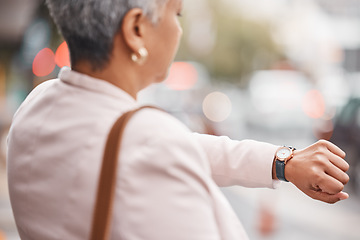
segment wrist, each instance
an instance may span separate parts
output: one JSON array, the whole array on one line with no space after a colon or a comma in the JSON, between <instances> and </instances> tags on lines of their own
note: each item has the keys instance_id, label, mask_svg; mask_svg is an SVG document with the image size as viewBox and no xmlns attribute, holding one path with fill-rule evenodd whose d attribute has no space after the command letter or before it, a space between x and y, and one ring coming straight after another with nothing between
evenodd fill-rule
<instances>
[{"instance_id":1,"label":"wrist","mask_svg":"<svg viewBox=\"0 0 360 240\"><path fill-rule=\"evenodd\" d=\"M279 148L276 152L274 159L273 166L273 179L276 179L287 182L290 181L285 177L288 176L288 171L286 171L286 165L287 167L289 161L293 158L295 149L296 148L284 146Z\"/></svg>"},{"instance_id":2,"label":"wrist","mask_svg":"<svg viewBox=\"0 0 360 240\"><path fill-rule=\"evenodd\" d=\"M272 167L272 179L277 180L279 180L276 175L276 163L275 165L276 161L276 159L274 156Z\"/></svg>"},{"instance_id":3,"label":"wrist","mask_svg":"<svg viewBox=\"0 0 360 240\"><path fill-rule=\"evenodd\" d=\"M284 171L285 177L288 181L293 183L293 181L294 171L297 169L294 167L294 163L297 161L294 161L294 158L296 158L296 152L295 150L294 155L291 161L288 161L285 167Z\"/></svg>"}]
</instances>

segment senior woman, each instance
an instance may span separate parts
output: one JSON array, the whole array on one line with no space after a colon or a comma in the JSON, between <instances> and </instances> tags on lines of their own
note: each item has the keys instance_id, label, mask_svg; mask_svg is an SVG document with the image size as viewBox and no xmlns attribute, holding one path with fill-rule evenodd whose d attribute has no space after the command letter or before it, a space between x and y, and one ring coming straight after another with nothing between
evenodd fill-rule
<instances>
[{"instance_id":1,"label":"senior woman","mask_svg":"<svg viewBox=\"0 0 360 240\"><path fill-rule=\"evenodd\" d=\"M98 179L106 137L114 121L126 111L137 108L136 95L140 90L153 83L163 81L176 52L182 31L177 18L181 14L182 0L46 0L51 14L69 46L72 68L61 70L58 79L48 81L35 88L20 107L14 117L8 140L8 168L10 197L18 230L22 239L87 239L89 235ZM130 121L124 134L119 159L121 167L118 175L112 226L111 239L146 240L221 239L225 240L248 239L245 231L218 186L274 187L279 180L288 180L309 196L322 201L333 203L348 197L342 190L348 179L346 172L348 165L343 159L346 154L329 142L321 141L301 150L280 147L271 144L247 140L234 142L228 138L191 133L188 128L170 115L154 109L144 109L137 113ZM286 154L287 164L282 158Z\"/></svg>"}]
</instances>

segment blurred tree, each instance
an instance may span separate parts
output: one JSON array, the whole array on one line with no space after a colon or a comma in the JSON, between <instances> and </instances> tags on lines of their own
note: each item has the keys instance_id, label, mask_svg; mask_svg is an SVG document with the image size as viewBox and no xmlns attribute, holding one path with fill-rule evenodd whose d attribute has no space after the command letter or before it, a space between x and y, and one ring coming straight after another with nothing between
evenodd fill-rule
<instances>
[{"instance_id":1,"label":"blurred tree","mask_svg":"<svg viewBox=\"0 0 360 240\"><path fill-rule=\"evenodd\" d=\"M205 65L209 71L213 79L219 81L229 81L243 87L247 82L247 76L256 70L270 68L276 62L282 59L283 55L282 50L276 44L272 38L271 33L271 25L267 23L248 19L241 16L235 11L230 11L223 5L221 1L215 1L211 0L209 4L211 10L212 26L215 41L214 46L211 51L206 54L198 54L189 47L189 41L186 40L189 36L192 20L183 19L184 37L176 60L190 60L197 61ZM196 41L205 41L200 38ZM203 36L203 38L208 37L212 36Z\"/></svg>"}]
</instances>

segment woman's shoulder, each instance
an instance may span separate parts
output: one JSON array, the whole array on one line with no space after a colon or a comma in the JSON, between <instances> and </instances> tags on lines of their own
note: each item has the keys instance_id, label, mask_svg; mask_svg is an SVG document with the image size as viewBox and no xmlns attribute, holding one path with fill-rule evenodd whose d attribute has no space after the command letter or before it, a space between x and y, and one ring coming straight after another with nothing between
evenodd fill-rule
<instances>
[{"instance_id":1,"label":"woman's shoulder","mask_svg":"<svg viewBox=\"0 0 360 240\"><path fill-rule=\"evenodd\" d=\"M124 133L126 138L134 145L136 145L140 148L145 148L149 146L160 149L165 147L170 148L187 149L195 147L196 141L193 139L191 131L180 121L167 112L161 110L149 108L145 108L136 113L130 121Z\"/></svg>"},{"instance_id":2,"label":"woman's shoulder","mask_svg":"<svg viewBox=\"0 0 360 240\"><path fill-rule=\"evenodd\" d=\"M50 87L54 84L60 80L58 79L49 79L51 80L47 80L39 84L35 87L34 88L29 94L27 98L28 99L30 99L39 94Z\"/></svg>"},{"instance_id":3,"label":"woman's shoulder","mask_svg":"<svg viewBox=\"0 0 360 240\"><path fill-rule=\"evenodd\" d=\"M167 136L174 134L187 134L191 131L180 121L170 114L163 110L154 108L144 108L137 112L134 116L129 125L131 125L138 130L143 130L145 135L148 134L153 134Z\"/></svg>"},{"instance_id":4,"label":"woman's shoulder","mask_svg":"<svg viewBox=\"0 0 360 240\"><path fill-rule=\"evenodd\" d=\"M165 166L182 166L186 169L198 169L201 171L208 168L205 160L206 155L190 130L180 121L165 111L154 109L142 109L132 117L125 130L124 135L124 139L122 147L125 155L129 157L128 162L131 166L138 165L145 167L164 169Z\"/></svg>"},{"instance_id":5,"label":"woman's shoulder","mask_svg":"<svg viewBox=\"0 0 360 240\"><path fill-rule=\"evenodd\" d=\"M39 97L40 95L57 82L60 80L58 79L52 79L43 82L38 85L32 90L21 104L17 111L16 110L15 116L16 116L18 112L35 99Z\"/></svg>"}]
</instances>

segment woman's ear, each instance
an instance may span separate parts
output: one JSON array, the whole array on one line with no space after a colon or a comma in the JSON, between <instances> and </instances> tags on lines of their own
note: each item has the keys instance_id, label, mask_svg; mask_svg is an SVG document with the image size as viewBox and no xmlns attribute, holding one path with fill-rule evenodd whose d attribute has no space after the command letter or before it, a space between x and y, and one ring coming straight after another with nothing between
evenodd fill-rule
<instances>
[{"instance_id":1,"label":"woman's ear","mask_svg":"<svg viewBox=\"0 0 360 240\"><path fill-rule=\"evenodd\" d=\"M144 14L142 9L138 8L134 8L129 11L124 17L120 29L121 35L122 35L126 45L128 46L131 52L138 52L139 49L145 46L144 32L147 24L148 24L148 22L147 18Z\"/></svg>"}]
</instances>

